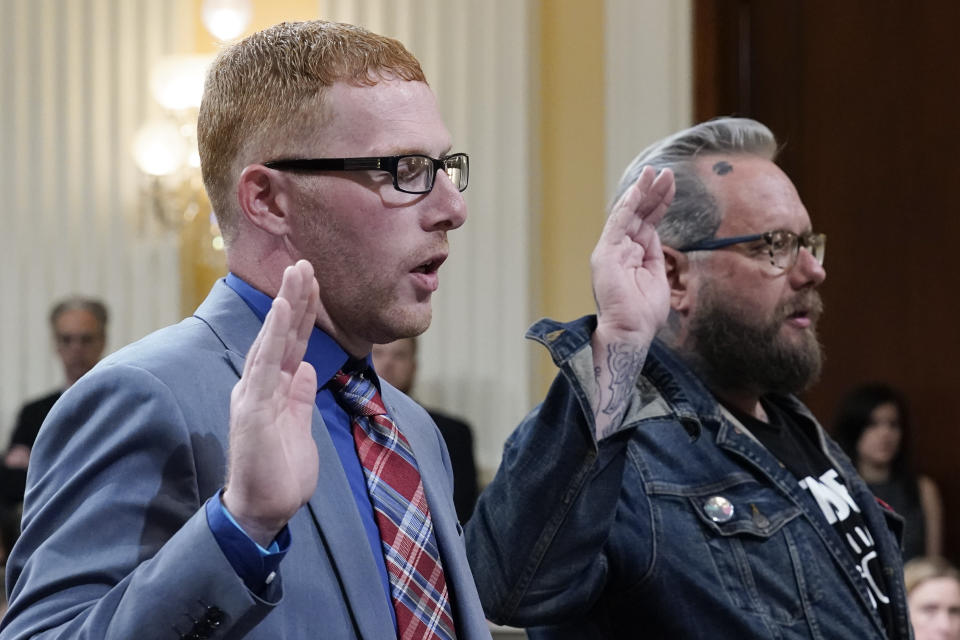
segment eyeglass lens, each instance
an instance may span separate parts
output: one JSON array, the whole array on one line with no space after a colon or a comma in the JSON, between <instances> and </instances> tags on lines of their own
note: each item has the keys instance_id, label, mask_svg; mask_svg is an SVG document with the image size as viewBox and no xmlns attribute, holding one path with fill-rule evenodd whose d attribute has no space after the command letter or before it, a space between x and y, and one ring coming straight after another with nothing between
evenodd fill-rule
<instances>
[{"instance_id":1,"label":"eyeglass lens","mask_svg":"<svg viewBox=\"0 0 960 640\"><path fill-rule=\"evenodd\" d=\"M469 177L469 168L466 154L456 154L445 159L444 164L445 172L458 190L462 192L466 189Z\"/></svg>"},{"instance_id":2,"label":"eyeglass lens","mask_svg":"<svg viewBox=\"0 0 960 640\"><path fill-rule=\"evenodd\" d=\"M425 193L430 191L433 187L437 170L433 159L420 155L402 156L398 161L397 168L397 184L403 190L416 193ZM466 154L456 154L442 160L444 171L459 191L463 191L467 187L468 175L468 163Z\"/></svg>"},{"instance_id":3,"label":"eyeglass lens","mask_svg":"<svg viewBox=\"0 0 960 640\"><path fill-rule=\"evenodd\" d=\"M401 157L398 161L397 168L397 181L399 186L408 191L421 193L430 191L434 182L435 171L433 161L425 156L414 155Z\"/></svg>"},{"instance_id":4,"label":"eyeglass lens","mask_svg":"<svg viewBox=\"0 0 960 640\"><path fill-rule=\"evenodd\" d=\"M789 269L795 264L801 247L807 249L819 264L823 264L825 253L825 234L809 234L802 237L787 231L778 231L773 233L766 239L769 246L769 252L772 265L785 270Z\"/></svg>"},{"instance_id":5,"label":"eyeglass lens","mask_svg":"<svg viewBox=\"0 0 960 640\"><path fill-rule=\"evenodd\" d=\"M804 245L811 253L820 265L823 265L825 254L825 248L826 236L823 234L811 234L805 241Z\"/></svg>"}]
</instances>

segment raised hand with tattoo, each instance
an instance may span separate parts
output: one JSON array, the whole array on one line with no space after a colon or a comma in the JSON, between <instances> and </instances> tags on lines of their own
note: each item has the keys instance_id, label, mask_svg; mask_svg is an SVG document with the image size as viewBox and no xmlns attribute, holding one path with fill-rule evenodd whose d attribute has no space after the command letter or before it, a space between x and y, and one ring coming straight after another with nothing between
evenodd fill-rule
<instances>
[{"instance_id":1,"label":"raised hand with tattoo","mask_svg":"<svg viewBox=\"0 0 960 640\"><path fill-rule=\"evenodd\" d=\"M609 434L620 422L654 336L665 321L669 310L669 287L665 273L664 258L656 228L673 199L675 186L672 172L667 168L657 173L652 167L646 167L632 187L625 192L612 209L599 240L591 256L592 283L598 316L598 324L591 341L598 393L593 397L596 435L598 440Z\"/></svg>"}]
</instances>

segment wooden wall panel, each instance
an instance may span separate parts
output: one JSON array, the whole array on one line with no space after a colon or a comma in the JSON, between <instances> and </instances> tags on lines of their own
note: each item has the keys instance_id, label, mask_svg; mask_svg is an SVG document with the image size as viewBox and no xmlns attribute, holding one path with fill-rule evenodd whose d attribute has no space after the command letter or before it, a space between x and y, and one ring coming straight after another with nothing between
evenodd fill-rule
<instances>
[{"instance_id":1,"label":"wooden wall panel","mask_svg":"<svg viewBox=\"0 0 960 640\"><path fill-rule=\"evenodd\" d=\"M853 385L874 380L889 382L905 391L913 410L915 461L939 482L946 500L948 554L957 560L960 549L960 477L955 471L960 444L960 374L960 343L955 336L960 270L956 241L960 234L957 190L960 172L956 149L960 147L960 81L956 67L960 3L949 0L904 3L891 0L782 0L696 0L696 112L698 119L734 112L765 121L786 144L780 162L795 181L817 229L828 233L827 279L822 289L827 311L820 327L828 358L822 379L805 399L827 425L842 394Z\"/></svg>"}]
</instances>

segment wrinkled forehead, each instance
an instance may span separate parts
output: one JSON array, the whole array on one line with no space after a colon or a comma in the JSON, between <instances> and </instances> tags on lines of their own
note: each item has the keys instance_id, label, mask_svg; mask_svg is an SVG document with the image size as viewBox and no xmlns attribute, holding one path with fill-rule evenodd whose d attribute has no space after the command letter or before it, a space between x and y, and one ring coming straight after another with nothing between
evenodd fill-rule
<instances>
[{"instance_id":1,"label":"wrinkled forehead","mask_svg":"<svg viewBox=\"0 0 960 640\"><path fill-rule=\"evenodd\" d=\"M760 156L731 154L733 155L709 155L696 159L695 164L699 175L720 209L722 220L717 236L723 236L744 234L780 229L801 233L811 230L810 218L795 187L787 175L773 162Z\"/></svg>"}]
</instances>

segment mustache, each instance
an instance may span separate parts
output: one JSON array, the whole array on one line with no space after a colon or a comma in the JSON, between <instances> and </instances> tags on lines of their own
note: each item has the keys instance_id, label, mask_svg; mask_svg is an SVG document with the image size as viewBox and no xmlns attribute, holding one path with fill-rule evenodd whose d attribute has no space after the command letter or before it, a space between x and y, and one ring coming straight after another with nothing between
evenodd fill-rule
<instances>
[{"instance_id":1,"label":"mustache","mask_svg":"<svg viewBox=\"0 0 960 640\"><path fill-rule=\"evenodd\" d=\"M779 307L778 314L781 319L785 319L797 313L805 313L815 323L824 312L824 306L819 292L811 289L796 296Z\"/></svg>"}]
</instances>

